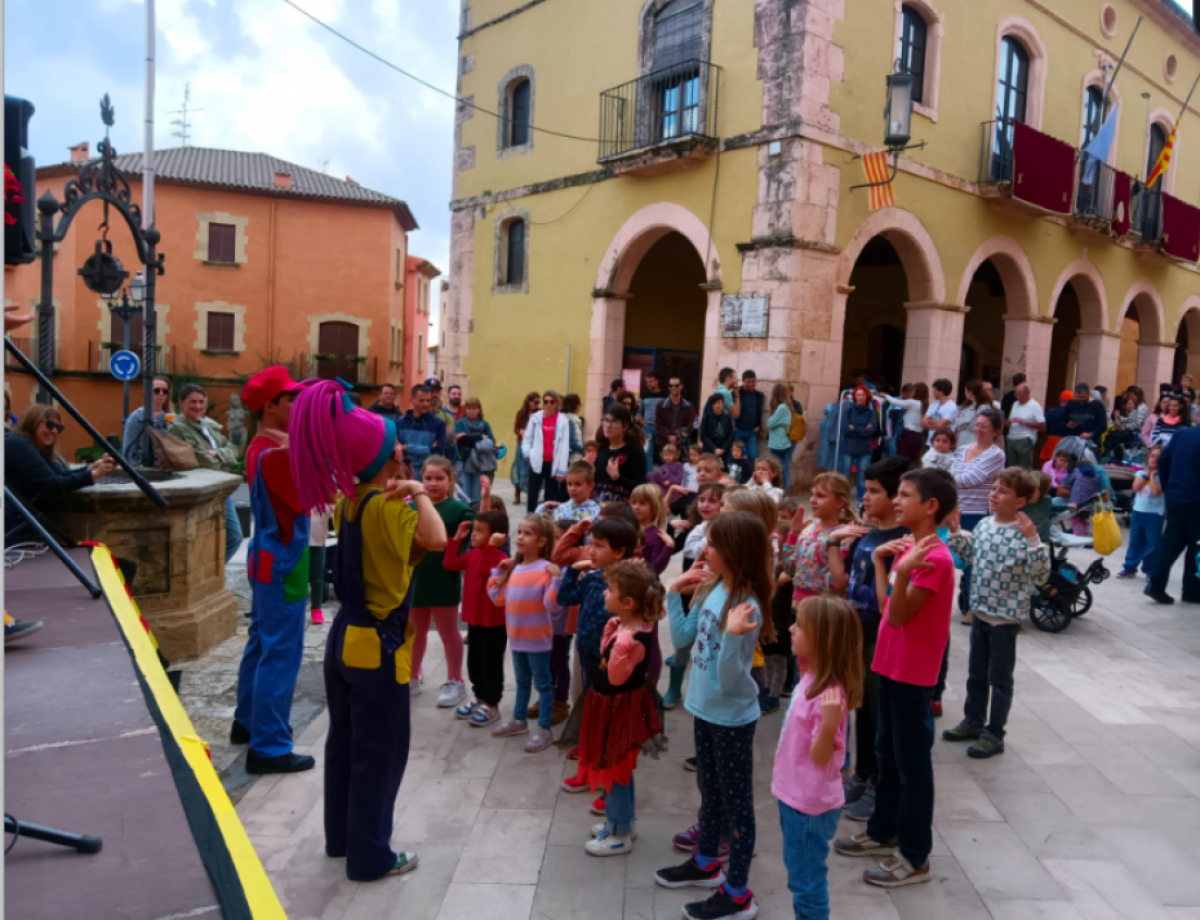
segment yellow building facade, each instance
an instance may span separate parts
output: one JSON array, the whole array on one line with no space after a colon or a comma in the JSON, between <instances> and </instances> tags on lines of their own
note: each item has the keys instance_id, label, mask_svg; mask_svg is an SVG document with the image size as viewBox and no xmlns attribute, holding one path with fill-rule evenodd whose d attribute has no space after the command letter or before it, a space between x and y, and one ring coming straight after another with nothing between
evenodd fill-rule
<instances>
[{"instance_id":1,"label":"yellow building facade","mask_svg":"<svg viewBox=\"0 0 1200 920\"><path fill-rule=\"evenodd\" d=\"M792 383L810 418L808 442L795 458L799 472L812 467L820 415L858 367L882 384L980 378L1006 390L1015 372L1026 372L1039 402L1080 381L1114 390L1137 382L1150 395L1184 371L1200 372L1200 271L1193 256L1168 253L1200 201L1200 95L1182 115L1170 171L1131 208L1114 202L1113 178L1145 179L1200 70L1200 41L1186 16L1165 0L666 0L464 0L461 33L450 280L439 360L443 378L468 388L503 429L530 389L552 388L584 395L589 428L613 379L629 368L681 374L693 403L710 393L720 366L754 370L765 387L778 379ZM1062 208L1035 207L1021 200L1020 184L1049 166L1012 152L1016 132L1081 148L1115 110L1116 130L1107 158L1088 179L1082 162L1068 179ZM914 74L913 149L899 157L894 206L872 211L859 158L883 147L885 80L899 57ZM766 323L729 324L737 294L766 309ZM1141 26L1107 100L1098 98L1140 16Z\"/></svg>"}]
</instances>

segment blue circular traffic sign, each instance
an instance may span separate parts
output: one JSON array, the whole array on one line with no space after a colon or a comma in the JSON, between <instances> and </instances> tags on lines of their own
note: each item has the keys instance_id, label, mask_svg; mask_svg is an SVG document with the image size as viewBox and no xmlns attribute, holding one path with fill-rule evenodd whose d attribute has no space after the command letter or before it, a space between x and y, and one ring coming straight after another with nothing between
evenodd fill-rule
<instances>
[{"instance_id":1,"label":"blue circular traffic sign","mask_svg":"<svg viewBox=\"0 0 1200 920\"><path fill-rule=\"evenodd\" d=\"M115 378L122 381L127 381L136 378L140 372L140 361L136 353L126 350L119 350L110 357L110 371Z\"/></svg>"}]
</instances>

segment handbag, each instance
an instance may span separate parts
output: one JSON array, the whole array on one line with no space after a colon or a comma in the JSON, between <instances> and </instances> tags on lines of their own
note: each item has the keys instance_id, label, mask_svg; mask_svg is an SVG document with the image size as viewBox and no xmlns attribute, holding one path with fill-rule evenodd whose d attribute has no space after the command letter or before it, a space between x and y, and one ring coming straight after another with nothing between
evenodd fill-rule
<instances>
[{"instance_id":1,"label":"handbag","mask_svg":"<svg viewBox=\"0 0 1200 920\"><path fill-rule=\"evenodd\" d=\"M1092 517L1093 537L1093 545L1096 552L1104 556L1109 555L1121 547L1122 543L1120 529L1111 504L1098 499L1094 504Z\"/></svg>"},{"instance_id":2,"label":"handbag","mask_svg":"<svg viewBox=\"0 0 1200 920\"><path fill-rule=\"evenodd\" d=\"M166 471L185 471L199 468L199 464L195 451L192 446L180 438L149 426L147 428L159 469Z\"/></svg>"}]
</instances>

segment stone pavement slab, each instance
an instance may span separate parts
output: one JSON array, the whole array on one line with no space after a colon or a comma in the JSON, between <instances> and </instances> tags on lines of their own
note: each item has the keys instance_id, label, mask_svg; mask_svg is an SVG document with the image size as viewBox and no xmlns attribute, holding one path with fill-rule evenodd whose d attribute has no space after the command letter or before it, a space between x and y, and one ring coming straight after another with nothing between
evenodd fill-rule
<instances>
[{"instance_id":1,"label":"stone pavement slab","mask_svg":"<svg viewBox=\"0 0 1200 920\"><path fill-rule=\"evenodd\" d=\"M860 880L868 861L829 856L830 890L836 920L1200 920L1200 607L1157 607L1141 596L1142 582L1109 580L1094 588L1096 606L1061 634L1045 635L1026 623L1019 638L1015 701L1006 753L989 761L971 761L962 745L935 742L936 809L932 883L891 892L870 888ZM699 800L694 775L681 769L692 750L690 717L680 708L666 715L670 747L660 760L643 759L637 771L639 839L630 857L592 859L582 850L593 822L588 795L567 795L557 784L574 769L558 748L527 756L522 738L499 741L436 708L436 688L446 676L437 634L430 637L424 694L412 700L413 752L397 804L393 845L419 851L421 863L413 873L369 884L348 883L341 863L323 857L320 775L325 716L313 720L299 740L319 761L313 774L261 780L240 800L239 811L291 917L337 920L611 920L674 920L698 891L671 892L653 885L652 871L683 858L671 849L670 836L694 822ZM782 715L772 715L758 723L754 764L758 842L750 879L764 918L792 917L777 809L768 787ZM961 717L969 633L955 619L944 727ZM1073 551L1081 568L1094 558L1089 551ZM843 817L841 834L862 828ZM505 703L512 700L511 670Z\"/></svg>"}]
</instances>

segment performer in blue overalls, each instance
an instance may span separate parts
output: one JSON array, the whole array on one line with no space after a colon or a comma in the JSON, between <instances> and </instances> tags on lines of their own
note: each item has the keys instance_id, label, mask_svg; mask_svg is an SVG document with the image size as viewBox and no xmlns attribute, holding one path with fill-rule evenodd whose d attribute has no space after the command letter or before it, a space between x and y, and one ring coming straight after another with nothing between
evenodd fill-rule
<instances>
[{"instance_id":1,"label":"performer in blue overalls","mask_svg":"<svg viewBox=\"0 0 1200 920\"><path fill-rule=\"evenodd\" d=\"M312 769L314 757L293 753L290 714L304 646L308 568L309 518L297 497L288 454L288 430L292 405L297 393L303 389L282 366L272 366L249 378L241 397L258 419L258 429L246 452L246 473L250 488L254 526L248 549L247 565L252 594L249 633L239 672L237 705L231 737L232 744L250 744L245 767L250 774L289 773Z\"/></svg>"},{"instance_id":2,"label":"performer in blue overalls","mask_svg":"<svg viewBox=\"0 0 1200 920\"><path fill-rule=\"evenodd\" d=\"M325 750L324 777L326 852L331 858L345 857L347 878L368 881L414 869L418 858L411 852L396 853L390 848L395 802L407 763L410 737L409 690L413 628L409 621L413 568L424 550L440 550L446 545L446 528L419 481L397 480L403 453L393 421L352 406L340 384L325 380L308 386L295 403L291 438L291 461L300 503L310 509L327 507L341 493L335 518L338 540L333 576L340 607L327 640L324 672L330 723Z\"/></svg>"}]
</instances>

